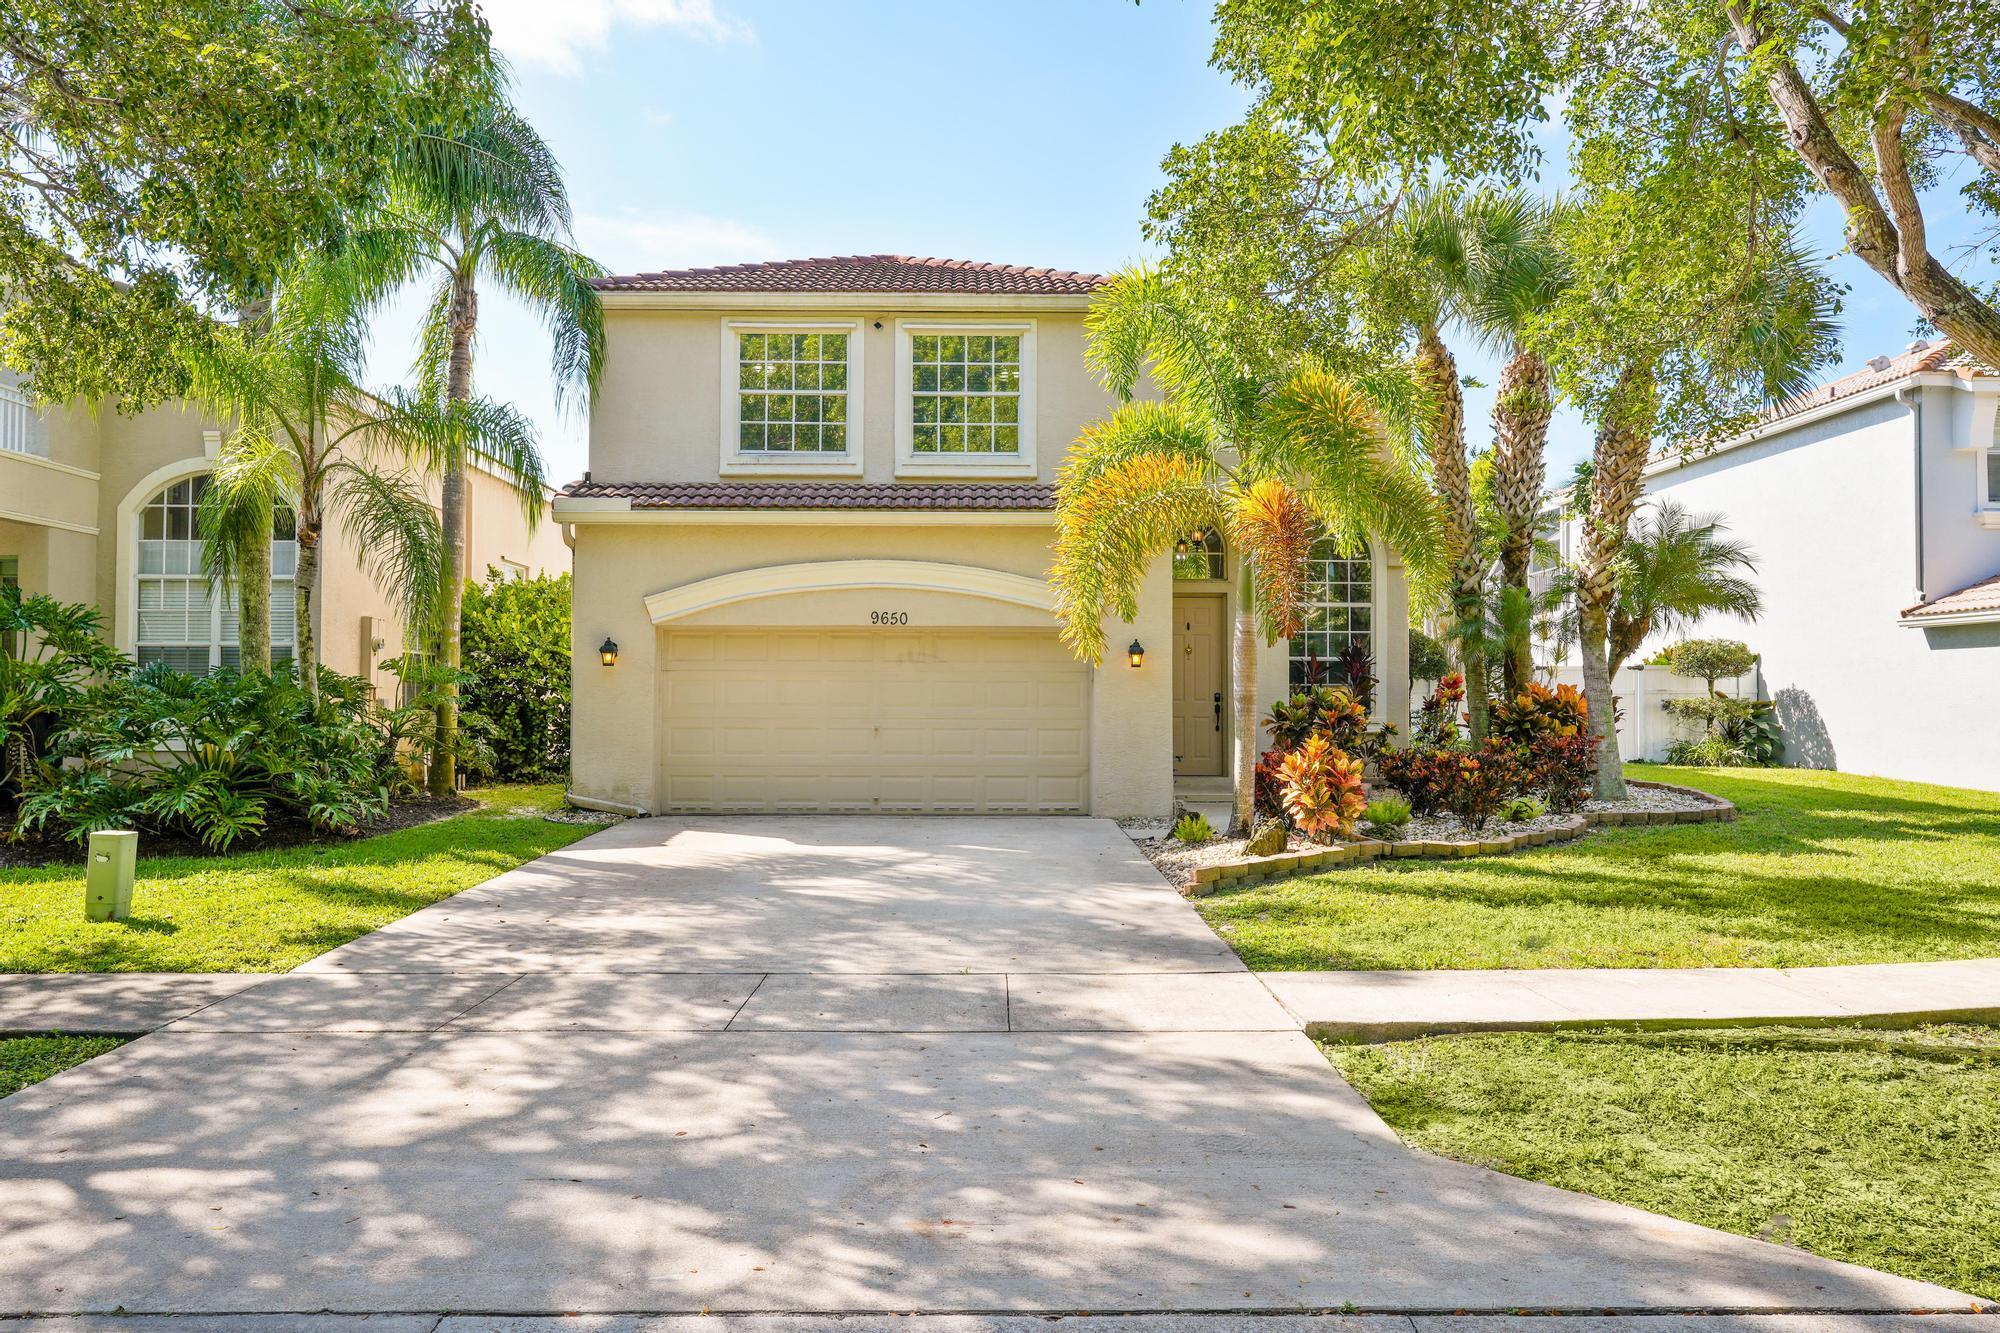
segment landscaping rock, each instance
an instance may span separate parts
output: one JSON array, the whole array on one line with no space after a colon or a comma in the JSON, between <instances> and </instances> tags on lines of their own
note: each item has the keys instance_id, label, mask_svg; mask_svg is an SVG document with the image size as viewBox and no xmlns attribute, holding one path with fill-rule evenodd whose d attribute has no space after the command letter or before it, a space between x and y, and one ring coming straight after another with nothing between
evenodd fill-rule
<instances>
[{"instance_id":1,"label":"landscaping rock","mask_svg":"<svg viewBox=\"0 0 2000 1333\"><path fill-rule=\"evenodd\" d=\"M1251 836L1244 845L1243 853L1250 856L1269 856L1283 851L1287 847L1288 831L1282 821L1268 818L1256 824Z\"/></svg>"}]
</instances>

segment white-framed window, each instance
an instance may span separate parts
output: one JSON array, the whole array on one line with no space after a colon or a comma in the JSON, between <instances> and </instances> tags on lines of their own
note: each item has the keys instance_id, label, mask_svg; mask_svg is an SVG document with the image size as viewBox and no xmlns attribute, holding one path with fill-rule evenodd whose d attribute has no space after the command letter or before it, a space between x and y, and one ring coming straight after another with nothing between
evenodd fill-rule
<instances>
[{"instance_id":1,"label":"white-framed window","mask_svg":"<svg viewBox=\"0 0 2000 1333\"><path fill-rule=\"evenodd\" d=\"M1320 541L1310 548L1303 631L1289 640L1289 679L1294 686L1313 682L1336 656L1356 643L1373 653L1373 566L1367 550L1344 556L1331 541Z\"/></svg>"},{"instance_id":2,"label":"white-framed window","mask_svg":"<svg viewBox=\"0 0 2000 1333\"><path fill-rule=\"evenodd\" d=\"M135 655L141 665L162 661L177 670L201 675L220 668L241 667L237 593L214 590L202 572L202 545L195 519L209 479L203 474L170 483L138 513L138 557L134 591L137 620ZM291 658L295 634L294 578L298 549L291 512L281 507L274 515L271 604L271 643L274 662Z\"/></svg>"},{"instance_id":3,"label":"white-framed window","mask_svg":"<svg viewBox=\"0 0 2000 1333\"><path fill-rule=\"evenodd\" d=\"M1033 322L953 323L906 321L898 324L898 472L902 474L1020 476L1035 473L1035 327Z\"/></svg>"},{"instance_id":4,"label":"white-framed window","mask_svg":"<svg viewBox=\"0 0 2000 1333\"><path fill-rule=\"evenodd\" d=\"M724 321L722 333L722 472L731 473L829 472L859 474L861 462L863 336L860 322L786 323Z\"/></svg>"},{"instance_id":5,"label":"white-framed window","mask_svg":"<svg viewBox=\"0 0 2000 1333\"><path fill-rule=\"evenodd\" d=\"M1986 449L1981 459L1980 490L1981 508L2000 510L2000 447Z\"/></svg>"},{"instance_id":6,"label":"white-framed window","mask_svg":"<svg viewBox=\"0 0 2000 1333\"><path fill-rule=\"evenodd\" d=\"M25 393L16 384L0 382L0 451L47 458L49 451L46 426Z\"/></svg>"}]
</instances>

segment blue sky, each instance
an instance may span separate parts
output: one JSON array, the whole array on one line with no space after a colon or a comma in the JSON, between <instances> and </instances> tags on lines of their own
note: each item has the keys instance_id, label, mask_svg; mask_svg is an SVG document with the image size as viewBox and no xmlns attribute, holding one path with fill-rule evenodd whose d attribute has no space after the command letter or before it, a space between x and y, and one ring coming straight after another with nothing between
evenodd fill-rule
<instances>
[{"instance_id":1,"label":"blue sky","mask_svg":"<svg viewBox=\"0 0 2000 1333\"><path fill-rule=\"evenodd\" d=\"M1138 226L1167 148L1233 121L1246 99L1209 66L1210 8L1183 0L987 0L766 0L485 0L497 43L515 68L517 101L566 165L581 247L617 272L817 255L892 252L1106 271L1144 256ZM531 318L488 293L477 364L480 392L511 400L541 423L549 474L559 485L585 468L584 424L556 416L547 384L547 341ZM1915 315L1895 292L1848 256L1833 263L1851 290L1845 315L1847 368L1911 341ZM412 301L382 321L372 369L385 382L405 374L415 321ZM1590 450L1588 428L1565 414L1551 434L1552 478ZM1840 247L1838 215L1829 205L1815 213L1812 240L1828 253ZM1479 445L1490 396L1469 393L1473 444ZM1933 224L1941 247L1969 229ZM1470 371L1490 383L1492 369L1468 357Z\"/></svg>"}]
</instances>

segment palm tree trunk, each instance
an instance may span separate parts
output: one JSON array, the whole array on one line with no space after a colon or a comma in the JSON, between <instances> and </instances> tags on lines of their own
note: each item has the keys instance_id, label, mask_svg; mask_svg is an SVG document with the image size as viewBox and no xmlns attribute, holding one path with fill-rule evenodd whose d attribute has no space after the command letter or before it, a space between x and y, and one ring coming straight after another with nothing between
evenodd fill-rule
<instances>
[{"instance_id":1,"label":"palm tree trunk","mask_svg":"<svg viewBox=\"0 0 2000 1333\"><path fill-rule=\"evenodd\" d=\"M448 460L441 483L440 514L444 545L438 662L450 671L457 670L462 660L461 625L466 558L466 480L463 457L455 451ZM478 302L472 274L466 270L455 279L451 313L451 347L446 388L447 398L456 403L470 400L472 388L472 346L478 318ZM436 716L436 749L432 757L429 786L433 795L450 795L456 788L455 750L459 705L457 684L448 680L441 685Z\"/></svg>"},{"instance_id":2,"label":"palm tree trunk","mask_svg":"<svg viewBox=\"0 0 2000 1333\"><path fill-rule=\"evenodd\" d=\"M298 554L295 576L295 639L294 658L299 678L313 697L318 695L317 665L318 661L312 618L316 597L322 522L316 495L302 496L297 528Z\"/></svg>"},{"instance_id":3,"label":"palm tree trunk","mask_svg":"<svg viewBox=\"0 0 2000 1333\"><path fill-rule=\"evenodd\" d=\"M238 556L238 595L239 669L245 672L254 671L269 674L271 663L271 563L273 530L268 506L260 506L262 520Z\"/></svg>"},{"instance_id":4,"label":"palm tree trunk","mask_svg":"<svg viewBox=\"0 0 2000 1333\"><path fill-rule=\"evenodd\" d=\"M1462 390L1454 358L1435 329L1426 328L1420 335L1416 360L1419 377L1435 396L1430 446L1433 477L1446 514L1449 539L1456 552L1451 591L1452 614L1460 627L1473 632L1459 635L1457 643L1464 679L1469 728L1475 744L1484 738L1487 724L1487 669L1484 649L1479 636L1484 620L1484 576L1479 549L1479 533L1466 454Z\"/></svg>"},{"instance_id":5,"label":"palm tree trunk","mask_svg":"<svg viewBox=\"0 0 2000 1333\"><path fill-rule=\"evenodd\" d=\"M1650 451L1655 382L1652 366L1634 362L1624 368L1613 390L1596 437L1589 514L1584 529L1577 592L1582 661L1591 733L1599 739L1596 788L1599 799L1624 799L1626 792L1615 737L1614 706L1608 662L1608 629L1618 589L1616 557L1626 539L1640 493L1642 471Z\"/></svg>"},{"instance_id":6,"label":"palm tree trunk","mask_svg":"<svg viewBox=\"0 0 2000 1333\"><path fill-rule=\"evenodd\" d=\"M1257 629L1255 621L1252 561L1247 556L1239 559L1231 645L1231 681L1234 722L1235 775L1233 836L1247 836L1254 830L1255 818L1254 804L1257 726Z\"/></svg>"},{"instance_id":7,"label":"palm tree trunk","mask_svg":"<svg viewBox=\"0 0 2000 1333\"><path fill-rule=\"evenodd\" d=\"M1549 369L1542 357L1530 351L1518 348L1501 370L1494 412L1494 498L1507 527L1500 560L1502 588L1528 593L1528 579L1545 475L1545 443L1553 406ZM1533 676L1532 631L1529 623L1510 629L1504 665L1505 686L1509 697L1523 689Z\"/></svg>"}]
</instances>

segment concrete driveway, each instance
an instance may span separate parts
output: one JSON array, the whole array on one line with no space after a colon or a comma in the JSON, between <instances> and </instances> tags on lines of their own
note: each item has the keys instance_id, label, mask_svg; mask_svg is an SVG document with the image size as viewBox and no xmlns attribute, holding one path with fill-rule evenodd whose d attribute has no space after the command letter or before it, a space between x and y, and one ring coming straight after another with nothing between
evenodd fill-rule
<instances>
[{"instance_id":1,"label":"concrete driveway","mask_svg":"<svg viewBox=\"0 0 2000 1333\"><path fill-rule=\"evenodd\" d=\"M1326 1064L1290 1018L1108 822L1077 819L800 818L629 822L504 875L0 1104L0 1312L469 1312L534 1317L574 1312L1221 1311L1687 1310L1888 1311L1967 1306L1967 1297L1408 1151Z\"/></svg>"}]
</instances>

